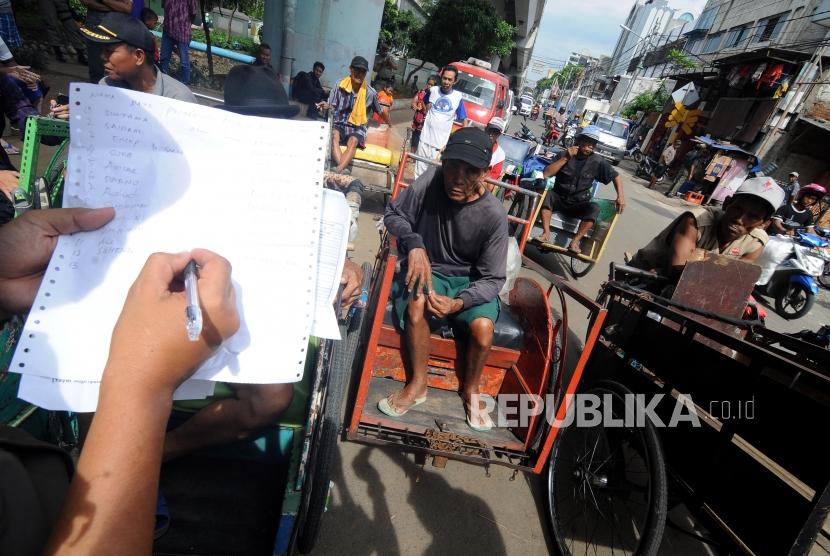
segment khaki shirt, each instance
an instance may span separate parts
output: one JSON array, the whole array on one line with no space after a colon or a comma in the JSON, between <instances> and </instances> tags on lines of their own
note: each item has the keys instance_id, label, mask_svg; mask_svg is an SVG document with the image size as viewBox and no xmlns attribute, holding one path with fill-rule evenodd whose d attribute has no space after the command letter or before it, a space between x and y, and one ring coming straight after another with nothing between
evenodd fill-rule
<instances>
[{"instance_id":1,"label":"khaki shirt","mask_svg":"<svg viewBox=\"0 0 830 556\"><path fill-rule=\"evenodd\" d=\"M724 213L723 209L716 207L701 207L682 214L678 217L648 244L636 253L630 264L640 269L662 271L668 268L671 257L671 243L676 229L681 220L688 214L695 217L698 229L696 247L732 258L738 259L765 246L769 238L764 230L757 228L720 249L717 237L718 224Z\"/></svg>"}]
</instances>

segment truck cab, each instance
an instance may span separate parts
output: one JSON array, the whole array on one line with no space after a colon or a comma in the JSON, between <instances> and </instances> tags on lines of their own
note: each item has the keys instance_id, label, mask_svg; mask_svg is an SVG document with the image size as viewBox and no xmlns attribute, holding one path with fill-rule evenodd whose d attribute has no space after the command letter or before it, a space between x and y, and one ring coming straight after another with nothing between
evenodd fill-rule
<instances>
[{"instance_id":1,"label":"truck cab","mask_svg":"<svg viewBox=\"0 0 830 556\"><path fill-rule=\"evenodd\" d=\"M491 65L487 62L470 57L466 62L456 62L452 64L458 69L457 81L454 88L462 94L468 119L481 127L485 127L492 117L500 117L506 120L510 116L511 96L508 77L491 69Z\"/></svg>"},{"instance_id":2,"label":"truck cab","mask_svg":"<svg viewBox=\"0 0 830 556\"><path fill-rule=\"evenodd\" d=\"M594 151L610 161L612 165L617 165L623 158L625 154L627 141L629 133L629 125L628 121L620 117L603 114L598 114L594 124L599 132L600 139Z\"/></svg>"}]
</instances>

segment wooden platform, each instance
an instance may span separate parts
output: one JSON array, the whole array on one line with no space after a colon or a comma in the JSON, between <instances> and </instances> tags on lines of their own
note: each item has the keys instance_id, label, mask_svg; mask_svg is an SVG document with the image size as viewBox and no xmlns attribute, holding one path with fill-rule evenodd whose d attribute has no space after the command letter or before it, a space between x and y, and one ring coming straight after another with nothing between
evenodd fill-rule
<instances>
[{"instance_id":1,"label":"wooden platform","mask_svg":"<svg viewBox=\"0 0 830 556\"><path fill-rule=\"evenodd\" d=\"M523 450L523 444L508 428L494 428L487 432L475 432L467 424L462 399L458 393L429 387L426 402L413 408L400 418L392 418L382 413L377 407L377 402L403 387L403 383L387 378L374 377L370 382L368 396L361 417L362 422L396 429L422 433L428 429L438 430L437 420L444 423L449 431L457 434L474 437L492 446L516 450ZM495 412L490 416L496 421Z\"/></svg>"}]
</instances>

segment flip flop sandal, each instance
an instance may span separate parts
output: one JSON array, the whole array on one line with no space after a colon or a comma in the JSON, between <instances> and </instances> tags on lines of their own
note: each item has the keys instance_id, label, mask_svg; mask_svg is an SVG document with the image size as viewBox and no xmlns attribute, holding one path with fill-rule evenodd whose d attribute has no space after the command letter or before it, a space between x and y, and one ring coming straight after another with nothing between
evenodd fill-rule
<instances>
[{"instance_id":1,"label":"flip flop sandal","mask_svg":"<svg viewBox=\"0 0 830 556\"><path fill-rule=\"evenodd\" d=\"M391 394L389 397L381 399L378 403L378 409L387 416L394 417L400 417L406 414L412 408L425 402L427 397L425 395L414 399L412 405L408 408L400 412L396 411L394 406L388 401L396 394Z\"/></svg>"},{"instance_id":2,"label":"flip flop sandal","mask_svg":"<svg viewBox=\"0 0 830 556\"><path fill-rule=\"evenodd\" d=\"M477 410L484 418L484 423L480 425L474 425L472 418L472 406L466 401L464 402L466 417L466 422L469 427L476 432L486 432L491 430L495 425L489 414L480 409Z\"/></svg>"},{"instance_id":3,"label":"flip flop sandal","mask_svg":"<svg viewBox=\"0 0 830 556\"><path fill-rule=\"evenodd\" d=\"M569 244L567 248L567 250L571 253L578 255L582 253L581 249L579 247L575 247Z\"/></svg>"},{"instance_id":4,"label":"flip flop sandal","mask_svg":"<svg viewBox=\"0 0 830 556\"><path fill-rule=\"evenodd\" d=\"M154 540L158 539L168 531L170 524L170 514L166 499L160 489L157 498L157 506L155 514L156 518L153 536Z\"/></svg>"}]
</instances>

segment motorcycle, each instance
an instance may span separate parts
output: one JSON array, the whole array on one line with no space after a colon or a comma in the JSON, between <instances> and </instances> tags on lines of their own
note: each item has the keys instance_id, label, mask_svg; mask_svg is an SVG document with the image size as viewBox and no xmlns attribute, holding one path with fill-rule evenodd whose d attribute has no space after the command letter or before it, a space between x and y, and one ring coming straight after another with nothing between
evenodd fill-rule
<instances>
[{"instance_id":1,"label":"motorcycle","mask_svg":"<svg viewBox=\"0 0 830 556\"><path fill-rule=\"evenodd\" d=\"M526 124L523 122L519 125L521 125L521 132L514 132L514 137L533 142L537 142L537 138Z\"/></svg>"},{"instance_id":2,"label":"motorcycle","mask_svg":"<svg viewBox=\"0 0 830 556\"><path fill-rule=\"evenodd\" d=\"M575 123L570 123L572 124L568 125L561 142L563 147L568 148L574 145L575 141L575 137L579 130L579 126Z\"/></svg>"},{"instance_id":3,"label":"motorcycle","mask_svg":"<svg viewBox=\"0 0 830 556\"><path fill-rule=\"evenodd\" d=\"M644 157L644 155L640 149L640 143L635 143L631 148L626 150L625 157L633 159L636 163L640 163Z\"/></svg>"},{"instance_id":4,"label":"motorcycle","mask_svg":"<svg viewBox=\"0 0 830 556\"><path fill-rule=\"evenodd\" d=\"M552 124L547 126L546 133L543 139L543 144L549 147L555 145L560 139L563 133L563 129L561 125L556 124Z\"/></svg>"},{"instance_id":5,"label":"motorcycle","mask_svg":"<svg viewBox=\"0 0 830 556\"><path fill-rule=\"evenodd\" d=\"M823 272L817 279L820 284L825 288L830 289L830 246L823 248L828 257L825 261ZM830 238L830 229L821 227L816 227L816 233L825 238Z\"/></svg>"},{"instance_id":6,"label":"motorcycle","mask_svg":"<svg viewBox=\"0 0 830 556\"><path fill-rule=\"evenodd\" d=\"M658 163L653 159L647 156L641 155L642 157L635 171L635 176L649 180L653 174ZM661 183L665 176L660 176L657 181L657 183Z\"/></svg>"},{"instance_id":7,"label":"motorcycle","mask_svg":"<svg viewBox=\"0 0 830 556\"><path fill-rule=\"evenodd\" d=\"M823 238L797 229L798 224L785 221L784 226L795 231L795 237L776 235L771 237L757 263L763 269L755 288L760 294L774 298L776 312L784 318L790 320L802 317L810 311L818 293L817 277L821 277L830 258L826 249L830 242Z\"/></svg>"}]
</instances>

